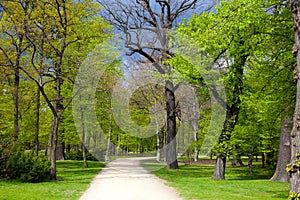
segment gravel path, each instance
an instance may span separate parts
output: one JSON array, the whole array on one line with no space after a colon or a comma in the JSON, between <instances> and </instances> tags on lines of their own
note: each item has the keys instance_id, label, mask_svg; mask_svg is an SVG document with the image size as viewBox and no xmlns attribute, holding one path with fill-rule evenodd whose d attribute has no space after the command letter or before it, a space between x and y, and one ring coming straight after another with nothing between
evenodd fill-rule
<instances>
[{"instance_id":1,"label":"gravel path","mask_svg":"<svg viewBox=\"0 0 300 200\"><path fill-rule=\"evenodd\" d=\"M149 160L149 158L120 158L110 163L95 177L90 186L88 190L81 196L80 200L183 200L178 195L174 189L169 187L164 184L164 181L151 174L140 165L141 161Z\"/></svg>"}]
</instances>

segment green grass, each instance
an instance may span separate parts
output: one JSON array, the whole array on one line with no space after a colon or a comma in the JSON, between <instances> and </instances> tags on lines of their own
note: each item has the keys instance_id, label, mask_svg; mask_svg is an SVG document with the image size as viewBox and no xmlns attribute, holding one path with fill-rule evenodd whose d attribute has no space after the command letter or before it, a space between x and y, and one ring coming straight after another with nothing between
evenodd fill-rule
<instances>
[{"instance_id":1,"label":"green grass","mask_svg":"<svg viewBox=\"0 0 300 200\"><path fill-rule=\"evenodd\" d=\"M258 200L281 199L287 199L288 195L289 187L288 183L273 182L269 181L270 178L273 174L273 170L266 168L263 169L257 165L254 169L254 175L249 175L248 168L246 167L227 167L226 172L226 180L222 181L215 181L211 180L214 168L212 165L189 165L191 166L180 165L180 169L176 170L168 170L164 168L156 170L161 164L155 163L144 163L144 167L159 177L166 180L170 186L175 188L180 194L180 195L186 199L215 200Z\"/></svg>"},{"instance_id":2,"label":"green grass","mask_svg":"<svg viewBox=\"0 0 300 200\"><path fill-rule=\"evenodd\" d=\"M104 166L104 164L99 162L95 162L89 161L89 168L85 169L82 161L57 161L57 181L52 181L40 183L22 183L18 181L0 181L0 200L73 200L78 199L84 191L88 188L91 181L99 172Z\"/></svg>"}]
</instances>

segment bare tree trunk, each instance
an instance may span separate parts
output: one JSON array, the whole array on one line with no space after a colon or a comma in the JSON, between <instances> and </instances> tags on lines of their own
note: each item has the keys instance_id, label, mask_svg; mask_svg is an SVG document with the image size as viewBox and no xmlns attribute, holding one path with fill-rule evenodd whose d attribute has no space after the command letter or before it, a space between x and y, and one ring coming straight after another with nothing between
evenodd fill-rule
<instances>
[{"instance_id":1,"label":"bare tree trunk","mask_svg":"<svg viewBox=\"0 0 300 200\"><path fill-rule=\"evenodd\" d=\"M84 165L85 168L88 168L88 164L86 156L86 152L85 141L85 125L83 119L82 121L81 127L82 137L82 153ZM81 111L82 116L81 117L83 118L83 114Z\"/></svg>"},{"instance_id":2,"label":"bare tree trunk","mask_svg":"<svg viewBox=\"0 0 300 200\"><path fill-rule=\"evenodd\" d=\"M44 39L45 41L44 34L41 39L42 39L41 44L41 49L39 65L40 65L39 73L37 79L39 80L37 80L39 84L37 87L37 91L36 108L36 113L35 130L35 144L36 146L35 153L37 157L39 153L39 140L40 122L40 117L41 99L41 90L39 85L42 85L42 76L43 71L44 53Z\"/></svg>"},{"instance_id":3,"label":"bare tree trunk","mask_svg":"<svg viewBox=\"0 0 300 200\"><path fill-rule=\"evenodd\" d=\"M239 156L236 149L236 145L233 145L232 150L233 158L231 162L231 165L234 166L243 166L243 165L240 155Z\"/></svg>"},{"instance_id":4,"label":"bare tree trunk","mask_svg":"<svg viewBox=\"0 0 300 200\"><path fill-rule=\"evenodd\" d=\"M37 87L37 91L36 108L36 113L35 130L35 153L37 157L39 153L39 132L40 116L40 89L41 88Z\"/></svg>"},{"instance_id":5,"label":"bare tree trunk","mask_svg":"<svg viewBox=\"0 0 300 200\"><path fill-rule=\"evenodd\" d=\"M110 146L111 141L110 143L111 138L112 126L112 114L110 114L110 121L109 134L107 140L107 146L105 158L105 162L109 162L110 160L110 148L111 144Z\"/></svg>"},{"instance_id":6,"label":"bare tree trunk","mask_svg":"<svg viewBox=\"0 0 300 200\"><path fill-rule=\"evenodd\" d=\"M86 168L88 168L88 165L86 155L86 141L85 136L86 138L85 129L85 122L83 113L83 109L84 108L80 107L80 111L81 127L81 139L82 155L85 169ZM79 97L81 101L81 96L79 93Z\"/></svg>"},{"instance_id":7,"label":"bare tree trunk","mask_svg":"<svg viewBox=\"0 0 300 200\"><path fill-rule=\"evenodd\" d=\"M115 147L115 155L119 156L119 134L117 134L117 139Z\"/></svg>"},{"instance_id":8,"label":"bare tree trunk","mask_svg":"<svg viewBox=\"0 0 300 200\"><path fill-rule=\"evenodd\" d=\"M249 154L248 157L248 166L250 175L254 174L253 173L253 154Z\"/></svg>"},{"instance_id":9,"label":"bare tree trunk","mask_svg":"<svg viewBox=\"0 0 300 200\"><path fill-rule=\"evenodd\" d=\"M226 157L222 159L223 158L217 157L217 160L216 161L214 173L212 177L213 180L224 180L225 178L225 169L226 161Z\"/></svg>"},{"instance_id":10,"label":"bare tree trunk","mask_svg":"<svg viewBox=\"0 0 300 200\"><path fill-rule=\"evenodd\" d=\"M157 146L156 159L157 161L161 161L161 146L160 141L161 143L160 138L160 136L158 130L156 133L156 140L157 144L156 148Z\"/></svg>"},{"instance_id":11,"label":"bare tree trunk","mask_svg":"<svg viewBox=\"0 0 300 200\"><path fill-rule=\"evenodd\" d=\"M277 163L276 170L273 176L270 180L272 181L289 182L289 176L287 172L286 174L286 165L290 162L291 154L291 147L290 142L291 144L291 139L290 135L292 128L292 119L290 118L286 118L282 120L280 136L280 141L278 157Z\"/></svg>"},{"instance_id":12,"label":"bare tree trunk","mask_svg":"<svg viewBox=\"0 0 300 200\"><path fill-rule=\"evenodd\" d=\"M55 180L57 179L56 174L56 155L57 141L57 137L59 122L59 117L54 115L52 119L52 122L50 134L49 134L51 139L50 148L50 152L51 170L51 180Z\"/></svg>"},{"instance_id":13,"label":"bare tree trunk","mask_svg":"<svg viewBox=\"0 0 300 200\"><path fill-rule=\"evenodd\" d=\"M13 95L14 109L14 129L13 140L13 144L16 145L18 139L19 133L19 84L20 80L19 69L19 59L17 59L17 63L15 67L14 68L14 91Z\"/></svg>"},{"instance_id":14,"label":"bare tree trunk","mask_svg":"<svg viewBox=\"0 0 300 200\"><path fill-rule=\"evenodd\" d=\"M107 139L107 146L105 158L105 162L110 162L110 141L111 137L109 132L109 135Z\"/></svg>"},{"instance_id":15,"label":"bare tree trunk","mask_svg":"<svg viewBox=\"0 0 300 200\"><path fill-rule=\"evenodd\" d=\"M196 144L195 146L196 146L195 150L194 151L194 161L196 162L198 161L199 153L198 144L199 136L198 131L199 127L198 129L199 123L199 118L198 107L197 109L198 104L195 102L193 102L193 114L194 122L193 126L194 132L194 140ZM194 95L196 96L196 89L193 88Z\"/></svg>"},{"instance_id":16,"label":"bare tree trunk","mask_svg":"<svg viewBox=\"0 0 300 200\"><path fill-rule=\"evenodd\" d=\"M86 148L84 144L82 142L82 154L83 158L84 168L88 168L88 164L86 154Z\"/></svg>"},{"instance_id":17,"label":"bare tree trunk","mask_svg":"<svg viewBox=\"0 0 300 200\"><path fill-rule=\"evenodd\" d=\"M293 128L291 134L291 159L292 161L297 160L297 156L300 152L300 19L300 1L298 0L291 0L290 3L290 8L292 13L294 26L293 24L295 40L295 43L293 49L293 53L296 58L297 62L296 68L295 71L295 75L294 77L296 81L297 87L296 104L294 114L294 121ZM293 192L299 194L300 192L300 177L298 173L292 173L290 179L290 192Z\"/></svg>"},{"instance_id":18,"label":"bare tree trunk","mask_svg":"<svg viewBox=\"0 0 300 200\"><path fill-rule=\"evenodd\" d=\"M196 144L195 146L197 147L194 149L194 161L197 162L198 160L199 154L199 150L197 146L198 146L197 144L199 139L198 130L198 118L196 118L194 123L194 140Z\"/></svg>"},{"instance_id":19,"label":"bare tree trunk","mask_svg":"<svg viewBox=\"0 0 300 200\"><path fill-rule=\"evenodd\" d=\"M58 140L56 148L56 159L59 160L65 160L65 143Z\"/></svg>"},{"instance_id":20,"label":"bare tree trunk","mask_svg":"<svg viewBox=\"0 0 300 200\"><path fill-rule=\"evenodd\" d=\"M167 154L166 158L167 164L167 168L170 169L178 169L177 153L176 148L176 112L175 101L174 86L172 82L168 81L166 81L165 94L166 98L167 118L167 135L166 133L167 140L167 144L166 148Z\"/></svg>"},{"instance_id":21,"label":"bare tree trunk","mask_svg":"<svg viewBox=\"0 0 300 200\"><path fill-rule=\"evenodd\" d=\"M261 158L262 162L262 168L266 167L265 166L265 153L262 152L261 156L262 154L262 160Z\"/></svg>"},{"instance_id":22,"label":"bare tree trunk","mask_svg":"<svg viewBox=\"0 0 300 200\"><path fill-rule=\"evenodd\" d=\"M182 152L182 150L181 150L183 145L182 143L182 139L184 132L182 124L184 123L179 120L178 122L177 129L178 129L176 138L177 140L177 152Z\"/></svg>"},{"instance_id":23,"label":"bare tree trunk","mask_svg":"<svg viewBox=\"0 0 300 200\"><path fill-rule=\"evenodd\" d=\"M166 134L165 129L162 134L161 143L161 157L160 155L162 161L166 162Z\"/></svg>"},{"instance_id":24,"label":"bare tree trunk","mask_svg":"<svg viewBox=\"0 0 300 200\"><path fill-rule=\"evenodd\" d=\"M159 125L157 117L157 110L155 110L155 115L156 131L156 151L157 149L156 156L156 160L159 162L161 159L161 144L159 130ZM156 103L156 98L155 101L155 106L157 102Z\"/></svg>"},{"instance_id":25,"label":"bare tree trunk","mask_svg":"<svg viewBox=\"0 0 300 200\"><path fill-rule=\"evenodd\" d=\"M140 138L140 141L139 152L141 156L144 152L143 141L143 140L144 139Z\"/></svg>"}]
</instances>

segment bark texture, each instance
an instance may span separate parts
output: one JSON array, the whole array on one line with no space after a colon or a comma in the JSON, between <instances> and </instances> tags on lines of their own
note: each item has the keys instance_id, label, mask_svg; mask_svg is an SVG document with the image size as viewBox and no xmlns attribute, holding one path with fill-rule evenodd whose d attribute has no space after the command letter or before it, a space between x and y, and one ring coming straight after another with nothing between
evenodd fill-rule
<instances>
[{"instance_id":1,"label":"bark texture","mask_svg":"<svg viewBox=\"0 0 300 200\"><path fill-rule=\"evenodd\" d=\"M293 26L294 30L295 42L293 49L293 53L296 58L297 62L294 76L297 86L296 104L294 114L294 119L293 128L291 134L291 155L292 159L290 160L296 160L296 154L300 152L300 1L298 0L291 0L290 3L290 8L292 13L293 19ZM290 192L300 193L300 177L298 173L292 173L290 179Z\"/></svg>"},{"instance_id":2,"label":"bark texture","mask_svg":"<svg viewBox=\"0 0 300 200\"><path fill-rule=\"evenodd\" d=\"M35 153L37 157L39 153L39 134L40 118L40 109L41 105L40 96L40 89L41 88L37 87L37 91L36 108L36 113L35 130Z\"/></svg>"},{"instance_id":3,"label":"bark texture","mask_svg":"<svg viewBox=\"0 0 300 200\"><path fill-rule=\"evenodd\" d=\"M167 168L170 169L178 169L177 155L176 146L176 109L175 100L174 87L172 82L168 81L166 81L165 94L166 98L167 118L167 135L166 133L167 139L167 143L166 150L167 155L166 159L167 163Z\"/></svg>"},{"instance_id":4,"label":"bark texture","mask_svg":"<svg viewBox=\"0 0 300 200\"><path fill-rule=\"evenodd\" d=\"M51 180L57 180L56 173L56 157L57 141L57 137L59 122L60 121L58 116L53 116L51 128L50 133L50 152L51 170Z\"/></svg>"},{"instance_id":5,"label":"bark texture","mask_svg":"<svg viewBox=\"0 0 300 200\"><path fill-rule=\"evenodd\" d=\"M292 128L292 120L291 118L287 118L283 120L282 121L280 137L280 143L278 157L277 164L275 172L273 176L270 180L272 181L289 182L289 176L286 172L286 165L290 162L291 154L291 148L290 143L291 145L291 139L290 135Z\"/></svg>"},{"instance_id":6,"label":"bark texture","mask_svg":"<svg viewBox=\"0 0 300 200\"><path fill-rule=\"evenodd\" d=\"M222 158L219 157L218 156L216 161L214 173L212 177L213 180L224 180L225 178L225 173L226 157L223 161Z\"/></svg>"},{"instance_id":7,"label":"bark texture","mask_svg":"<svg viewBox=\"0 0 300 200\"><path fill-rule=\"evenodd\" d=\"M14 91L13 95L14 109L14 135L13 133L14 141L13 139L15 145L18 139L19 131L19 84L20 80L19 67L19 59L17 59L17 64L14 68Z\"/></svg>"}]
</instances>

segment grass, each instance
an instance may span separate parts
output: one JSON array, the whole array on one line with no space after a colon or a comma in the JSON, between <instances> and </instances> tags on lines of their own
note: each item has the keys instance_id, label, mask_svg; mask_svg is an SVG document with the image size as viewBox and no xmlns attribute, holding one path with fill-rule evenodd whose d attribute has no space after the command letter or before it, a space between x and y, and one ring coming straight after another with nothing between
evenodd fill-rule
<instances>
[{"instance_id":1,"label":"grass","mask_svg":"<svg viewBox=\"0 0 300 200\"><path fill-rule=\"evenodd\" d=\"M84 169L82 161L57 161L57 181L53 181L38 183L22 183L18 181L0 181L0 200L73 200L78 199L84 191L88 188L91 181L99 172L104 166L104 164L99 162L91 161L88 162L89 168Z\"/></svg>"},{"instance_id":2,"label":"grass","mask_svg":"<svg viewBox=\"0 0 300 200\"><path fill-rule=\"evenodd\" d=\"M226 170L226 180L222 181L216 181L210 180L214 170L214 165L180 165L180 169L176 170L168 170L164 168L156 169L162 164L156 163L144 163L145 168L161 178L167 180L167 184L176 189L184 199L219 200L258 200L281 199L287 199L288 195L289 187L288 183L273 182L269 181L270 178L273 174L273 170L266 168L262 168L259 166L255 166L253 175L250 175L247 167L232 167L228 166Z\"/></svg>"}]
</instances>

